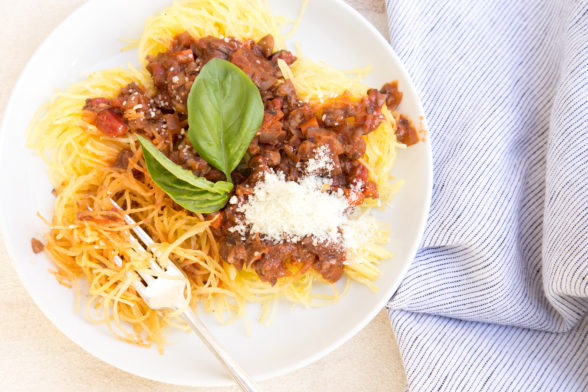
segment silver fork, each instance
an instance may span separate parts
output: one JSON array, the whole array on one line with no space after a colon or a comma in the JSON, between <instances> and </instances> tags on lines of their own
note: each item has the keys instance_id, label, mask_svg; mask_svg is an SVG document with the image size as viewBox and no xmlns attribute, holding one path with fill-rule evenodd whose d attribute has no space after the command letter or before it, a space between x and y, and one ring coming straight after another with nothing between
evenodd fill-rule
<instances>
[{"instance_id":1,"label":"silver fork","mask_svg":"<svg viewBox=\"0 0 588 392\"><path fill-rule=\"evenodd\" d=\"M171 260L165 260L164 264L157 261L161 256L161 252L153 249L154 242L146 232L128 215L123 212L123 216L126 223L132 226L132 230L139 240L130 233L130 240L138 250L146 252L146 248L155 256L151 261L151 269L160 275L156 277L144 271L137 271L144 282L138 281L133 286L151 309L155 310L164 309L178 310L185 309L181 316L206 345L209 349L224 366L243 391L254 392L259 390L250 377L219 343L188 305L185 295L189 283L182 272ZM118 255L114 257L116 264L122 265L122 260ZM111 198L112 205L122 212L122 208ZM143 247L139 241L143 242Z\"/></svg>"}]
</instances>

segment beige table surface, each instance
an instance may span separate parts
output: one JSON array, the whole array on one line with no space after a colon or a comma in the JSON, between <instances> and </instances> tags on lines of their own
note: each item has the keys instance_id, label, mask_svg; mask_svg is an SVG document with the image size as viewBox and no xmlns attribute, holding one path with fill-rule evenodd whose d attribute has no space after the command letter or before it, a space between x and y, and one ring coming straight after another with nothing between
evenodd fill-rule
<instances>
[{"instance_id":1,"label":"beige table surface","mask_svg":"<svg viewBox=\"0 0 588 392\"><path fill-rule=\"evenodd\" d=\"M0 232L0 275L2 279L0 286L0 391L77 391L87 392L104 391L202 391L211 389L216 392L234 391L238 388L192 388L178 387L143 379L126 373L100 361L78 347L53 326L40 312L22 286L13 269L6 253ZM396 342L385 312L383 310L372 322L352 339L321 360L291 374L262 382L260 387L264 391L402 391L406 382L403 367ZM0 69L0 120L12 88L19 74L35 49L56 26L84 1L77 0L0 0L0 51L2 58ZM346 0L366 17L387 37L384 0Z\"/></svg>"}]
</instances>

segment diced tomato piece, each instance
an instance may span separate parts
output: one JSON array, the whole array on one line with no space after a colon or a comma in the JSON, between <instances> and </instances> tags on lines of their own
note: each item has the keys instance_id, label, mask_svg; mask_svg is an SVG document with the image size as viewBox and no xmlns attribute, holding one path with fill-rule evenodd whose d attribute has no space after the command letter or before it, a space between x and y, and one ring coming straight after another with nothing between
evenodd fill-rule
<instances>
[{"instance_id":1,"label":"diced tomato piece","mask_svg":"<svg viewBox=\"0 0 588 392\"><path fill-rule=\"evenodd\" d=\"M306 121L300 125L300 128L303 134L306 135L308 128L313 127L318 128L319 126L316 117L312 117L312 118Z\"/></svg>"},{"instance_id":2,"label":"diced tomato piece","mask_svg":"<svg viewBox=\"0 0 588 392\"><path fill-rule=\"evenodd\" d=\"M97 113L104 110L115 108L120 108L122 101L118 98L112 98L96 97L94 98L90 98L86 100L86 104L84 109L96 112Z\"/></svg>"},{"instance_id":3,"label":"diced tomato piece","mask_svg":"<svg viewBox=\"0 0 588 392\"><path fill-rule=\"evenodd\" d=\"M100 131L108 136L115 137L122 136L128 132L128 127L125 123L121 117L116 114L111 110L103 110L97 114L95 122L97 127Z\"/></svg>"},{"instance_id":4,"label":"diced tomato piece","mask_svg":"<svg viewBox=\"0 0 588 392\"><path fill-rule=\"evenodd\" d=\"M95 98L88 98L85 103L84 110L89 111L93 111L91 112L97 113L103 110L110 109L112 105L111 106L111 101L109 98L97 97Z\"/></svg>"},{"instance_id":5,"label":"diced tomato piece","mask_svg":"<svg viewBox=\"0 0 588 392\"><path fill-rule=\"evenodd\" d=\"M364 195L359 191L351 189L344 189L344 194L350 206L354 207L363 204L363 203L365 199Z\"/></svg>"},{"instance_id":6,"label":"diced tomato piece","mask_svg":"<svg viewBox=\"0 0 588 392\"><path fill-rule=\"evenodd\" d=\"M377 187L375 183L371 181L368 181L364 188L363 193L363 195L367 198L377 198L379 197Z\"/></svg>"},{"instance_id":7,"label":"diced tomato piece","mask_svg":"<svg viewBox=\"0 0 588 392\"><path fill-rule=\"evenodd\" d=\"M369 177L369 173L367 168L362 164L360 164L351 169L349 176L349 179L351 183L356 183L361 182L362 185L365 185L367 182Z\"/></svg>"},{"instance_id":8,"label":"diced tomato piece","mask_svg":"<svg viewBox=\"0 0 588 392\"><path fill-rule=\"evenodd\" d=\"M97 98L92 98L88 100L88 104L96 108L104 105L105 106L110 106L110 99L102 97L95 97Z\"/></svg>"},{"instance_id":9,"label":"diced tomato piece","mask_svg":"<svg viewBox=\"0 0 588 392\"><path fill-rule=\"evenodd\" d=\"M171 52L171 56L174 56L178 62L183 63L188 63L194 60L192 49L186 49L184 50L172 53Z\"/></svg>"}]
</instances>

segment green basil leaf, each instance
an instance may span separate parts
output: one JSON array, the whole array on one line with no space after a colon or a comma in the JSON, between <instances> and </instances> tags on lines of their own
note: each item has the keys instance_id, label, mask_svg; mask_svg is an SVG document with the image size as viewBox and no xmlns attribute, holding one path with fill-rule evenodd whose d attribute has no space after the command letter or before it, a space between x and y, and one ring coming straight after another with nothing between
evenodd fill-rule
<instances>
[{"instance_id":1,"label":"green basil leaf","mask_svg":"<svg viewBox=\"0 0 588 392\"><path fill-rule=\"evenodd\" d=\"M191 144L200 156L213 166L224 173L227 180L231 182L230 174L238 165L261 124L264 116L264 106L259 90L246 74L236 66L225 60L214 58L203 67L191 88L187 101L189 126L188 135Z\"/></svg>"},{"instance_id":2,"label":"green basil leaf","mask_svg":"<svg viewBox=\"0 0 588 392\"><path fill-rule=\"evenodd\" d=\"M141 145L143 151L143 155L150 175L154 182L177 203L183 207L191 211L201 213L208 213L217 211L225 206L228 200L230 192L234 186L230 183L223 181L214 183L203 178L195 176L191 171L184 169L180 166L174 163L161 152L149 141L139 135L136 135Z\"/></svg>"}]
</instances>

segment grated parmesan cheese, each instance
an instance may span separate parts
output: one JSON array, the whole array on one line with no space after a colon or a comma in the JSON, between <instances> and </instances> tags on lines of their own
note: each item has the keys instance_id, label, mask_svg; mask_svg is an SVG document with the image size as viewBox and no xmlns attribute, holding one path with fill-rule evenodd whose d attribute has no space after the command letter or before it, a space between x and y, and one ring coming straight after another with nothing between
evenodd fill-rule
<instances>
[{"instance_id":1,"label":"grated parmesan cheese","mask_svg":"<svg viewBox=\"0 0 588 392\"><path fill-rule=\"evenodd\" d=\"M345 264L361 263L365 258L365 256L361 250L364 244L372 242L375 240L377 236L378 222L375 217L368 213L367 213L353 219L350 219L342 228L344 243L348 251L347 254L347 258L344 263Z\"/></svg>"},{"instance_id":2,"label":"grated parmesan cheese","mask_svg":"<svg viewBox=\"0 0 588 392\"><path fill-rule=\"evenodd\" d=\"M326 145L322 145L314 150L315 154L314 158L308 159L306 166L306 172L309 174L318 175L327 173L327 174L331 173L334 168L334 163L331 158L331 153L330 148Z\"/></svg>"},{"instance_id":3,"label":"grated parmesan cheese","mask_svg":"<svg viewBox=\"0 0 588 392\"><path fill-rule=\"evenodd\" d=\"M341 189L332 193L325 192L332 184L330 179L309 175L302 178L298 182L286 180L284 173L270 171L265 173L264 179L256 184L252 195L246 200L240 203L236 196L231 197L229 204L237 204L237 211L243 213L245 220L230 228L230 232L236 232L245 237L246 233L259 234L265 239L277 243L302 241L306 237L312 237L314 242L343 246L346 250L351 251L364 243L370 231L374 231L376 221L366 214L358 219L351 219L352 208Z\"/></svg>"},{"instance_id":4,"label":"grated parmesan cheese","mask_svg":"<svg viewBox=\"0 0 588 392\"><path fill-rule=\"evenodd\" d=\"M346 220L345 211L349 206L345 198L323 192L323 187L329 180L313 176L302 177L301 182L287 181L283 173L267 172L264 179L256 184L252 195L243 203L237 207L238 211L244 213L245 220L231 229L243 235L249 228L251 233L259 233L267 239L277 242L289 241L294 242L301 241L304 237L312 235L318 241L328 243L338 243L341 239L338 229Z\"/></svg>"}]
</instances>

